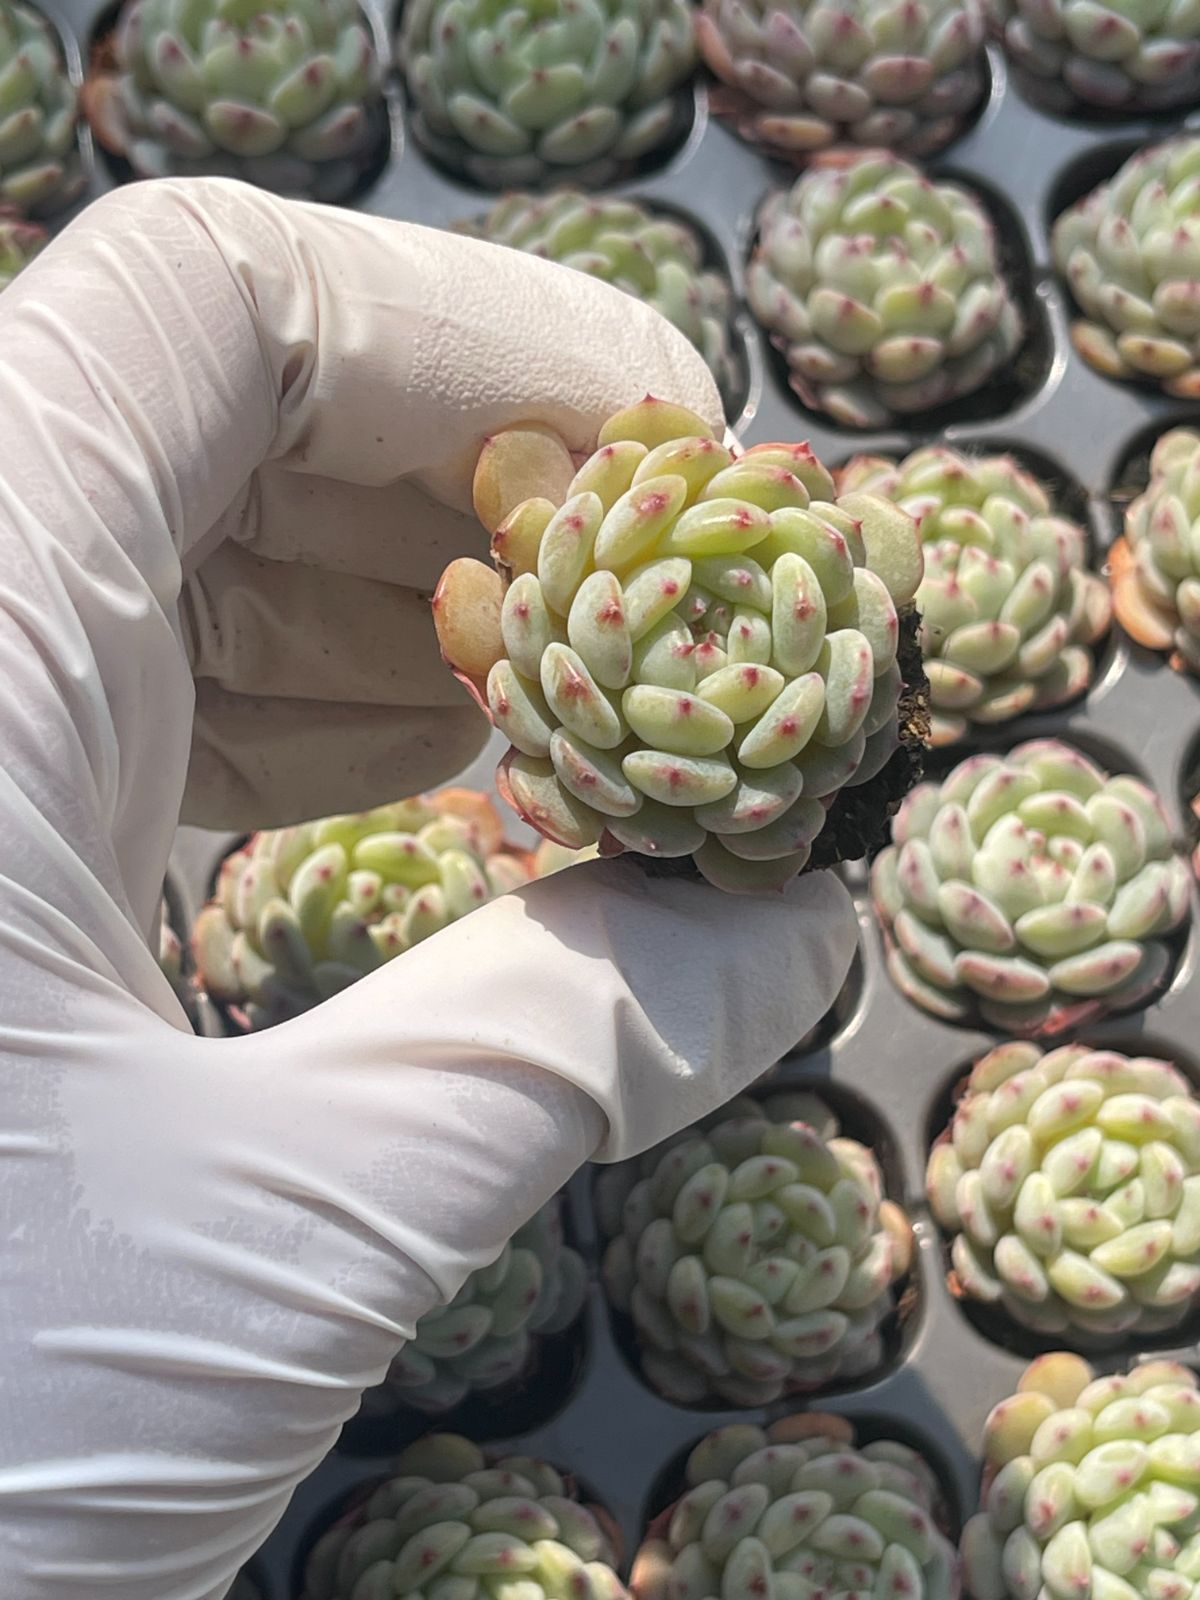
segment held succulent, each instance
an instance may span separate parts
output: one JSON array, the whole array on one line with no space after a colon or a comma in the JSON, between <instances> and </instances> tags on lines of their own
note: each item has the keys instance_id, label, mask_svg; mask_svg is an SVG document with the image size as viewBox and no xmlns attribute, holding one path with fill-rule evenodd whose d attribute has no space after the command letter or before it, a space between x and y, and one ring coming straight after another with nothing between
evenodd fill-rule
<instances>
[{"instance_id":1,"label":"held succulent","mask_svg":"<svg viewBox=\"0 0 1200 1600\"><path fill-rule=\"evenodd\" d=\"M723 86L714 98L717 108L729 114L742 135L773 153L797 160L836 144L857 144L928 156L956 138L985 89L985 9L982 0L870 0L865 4L800 0L777 6L769 0L705 0L696 22L702 56Z\"/></svg>"},{"instance_id":2,"label":"held succulent","mask_svg":"<svg viewBox=\"0 0 1200 1600\"><path fill-rule=\"evenodd\" d=\"M1057 706L1086 691L1095 669L1090 647L1108 630L1112 606L1104 582L1086 570L1086 535L1079 525L1055 513L1045 487L1010 456L967 457L945 447L922 448L898 463L881 457L856 457L838 477L841 489L883 494L915 517L925 548L925 575L915 600L922 617L921 642L930 688L933 743L941 745L962 739L972 725L1002 723L1023 712Z\"/></svg>"},{"instance_id":3,"label":"held succulent","mask_svg":"<svg viewBox=\"0 0 1200 1600\"><path fill-rule=\"evenodd\" d=\"M883 1178L871 1149L839 1135L836 1118L816 1096L784 1092L763 1099L738 1098L710 1119L619 1168L606 1169L597 1184L597 1208L602 1229L610 1238L604 1259L605 1283L614 1306L631 1316L647 1380L676 1403L755 1406L869 1373L883 1360L882 1324L895 1308L894 1289L911 1266L911 1230L901 1210L883 1196Z\"/></svg>"},{"instance_id":4,"label":"held succulent","mask_svg":"<svg viewBox=\"0 0 1200 1600\"><path fill-rule=\"evenodd\" d=\"M1109 377L1155 383L1175 397L1200 398L1200 137L1184 137L1139 150L1110 181L1101 184L1056 219L1052 235L1053 256L1083 316L1072 325L1073 345L1087 362Z\"/></svg>"},{"instance_id":5,"label":"held succulent","mask_svg":"<svg viewBox=\"0 0 1200 1600\"><path fill-rule=\"evenodd\" d=\"M936 1221L951 1235L952 1291L969 1301L1001 1308L1016 1321L1040 1334L1107 1340L1122 1334L1157 1334L1183 1322L1200 1297L1200 1107L1184 1074L1164 1061L1069 1045L1044 1054L1032 1043L1014 1041L993 1049L974 1065L949 1127L931 1150L925 1179Z\"/></svg>"},{"instance_id":6,"label":"held succulent","mask_svg":"<svg viewBox=\"0 0 1200 1600\"><path fill-rule=\"evenodd\" d=\"M215 898L196 918L192 944L199 980L211 998L228 1006L236 1023L255 1030L300 1014L502 892L530 881L529 859L504 845L499 817L485 795L448 789L430 797L406 800L372 810L258 834L223 863Z\"/></svg>"},{"instance_id":7,"label":"held succulent","mask_svg":"<svg viewBox=\"0 0 1200 1600\"><path fill-rule=\"evenodd\" d=\"M213 174L243 178L276 191L330 200L347 199L360 179L374 147L386 133L381 91L382 68L371 34L356 0L125 0L108 59L99 66L89 85L89 113L100 142L126 159L138 176Z\"/></svg>"},{"instance_id":8,"label":"held succulent","mask_svg":"<svg viewBox=\"0 0 1200 1600\"><path fill-rule=\"evenodd\" d=\"M1189 1600L1200 1577L1200 1399L1195 1372L1171 1360L1150 1360L1123 1373L1100 1377L1080 1356L1061 1351L1038 1358L1023 1372L1016 1393L993 1408L986 1423L982 1509L965 1525L961 1545L965 1586L973 1600L1033 1600L1037 1595L1098 1600Z\"/></svg>"},{"instance_id":9,"label":"held succulent","mask_svg":"<svg viewBox=\"0 0 1200 1600\"><path fill-rule=\"evenodd\" d=\"M694 67L695 51L688 0L414 0L405 7L398 50L413 110L414 134L432 155L488 187L537 183L554 174L586 171L591 183L612 179L624 166L658 149L680 131L682 115L677 92Z\"/></svg>"},{"instance_id":10,"label":"held succulent","mask_svg":"<svg viewBox=\"0 0 1200 1600\"><path fill-rule=\"evenodd\" d=\"M1171 652L1173 664L1200 674L1200 432L1178 427L1160 436L1151 455L1149 487L1126 509L1124 536L1113 543L1109 559L1114 608L1120 624L1137 642L1150 649Z\"/></svg>"},{"instance_id":11,"label":"held succulent","mask_svg":"<svg viewBox=\"0 0 1200 1600\"><path fill-rule=\"evenodd\" d=\"M925 411L975 392L1010 361L1024 338L1023 320L1001 270L993 227L979 201L958 184L930 180L911 164L887 153L869 153L818 165L801 175L790 190L771 195L760 214L758 243L747 273L747 296L754 313L786 359L792 386L805 404L850 427L882 426L897 417Z\"/></svg>"},{"instance_id":12,"label":"held succulent","mask_svg":"<svg viewBox=\"0 0 1200 1600\"><path fill-rule=\"evenodd\" d=\"M1200 91L1200 10L1189 3L1130 4L1117 0L992 0L993 13L1009 56L1057 100L1126 111L1157 110L1178 104L1194 104Z\"/></svg>"},{"instance_id":13,"label":"held succulent","mask_svg":"<svg viewBox=\"0 0 1200 1600\"><path fill-rule=\"evenodd\" d=\"M36 9L17 0L0 0L0 202L23 215L38 215L61 208L77 196L85 182L78 140L78 97L53 27ZM4 282L3 249L0 245L0 287Z\"/></svg>"},{"instance_id":14,"label":"held succulent","mask_svg":"<svg viewBox=\"0 0 1200 1600\"><path fill-rule=\"evenodd\" d=\"M1054 1032L1111 1010L1139 1004L1164 981L1172 962L1165 940L1188 914L1190 878L1186 862L1175 853L1169 824L1157 795L1130 775L1109 776L1074 748L1045 738L1020 745L1004 756L978 755L960 763L941 784L925 783L911 793L894 821L894 844L878 856L872 874L873 899L886 936L889 972L902 992L917 1005L948 1021L982 1020L1011 1032Z\"/></svg>"},{"instance_id":15,"label":"held succulent","mask_svg":"<svg viewBox=\"0 0 1200 1600\"><path fill-rule=\"evenodd\" d=\"M943 1506L940 1487L926 1460L907 1445L884 1438L855 1447L853 1425L844 1418L814 1412L784 1418L765 1428L739 1423L713 1431L688 1456L684 1496L653 1524L635 1562L630 1585L637 1600L657 1600L722 1595L731 1600L766 1595L788 1600L823 1596L881 1600L958 1600L959 1566L956 1550L937 1525Z\"/></svg>"},{"instance_id":16,"label":"held succulent","mask_svg":"<svg viewBox=\"0 0 1200 1600\"><path fill-rule=\"evenodd\" d=\"M479 236L570 266L610 283L654 307L682 332L701 353L724 393L731 391L734 375L730 339L732 289L723 274L705 267L703 244L694 229L674 217L654 212L631 199L590 197L576 191L562 191L546 197L517 192L501 199L471 230Z\"/></svg>"},{"instance_id":17,"label":"held succulent","mask_svg":"<svg viewBox=\"0 0 1200 1600\"><path fill-rule=\"evenodd\" d=\"M578 1503L573 1484L544 1462L517 1455L490 1463L476 1445L458 1435L431 1434L404 1450L393 1464L395 1474L318 1539L307 1562L302 1600L414 1600L453 1596L455 1600L502 1600L517 1593L525 1600L552 1600L567 1594L574 1600L629 1600L614 1570L618 1557L603 1514Z\"/></svg>"},{"instance_id":18,"label":"held succulent","mask_svg":"<svg viewBox=\"0 0 1200 1600\"><path fill-rule=\"evenodd\" d=\"M0 291L8 287L20 271L37 255L47 242L47 235L44 229L23 219L11 210L0 208Z\"/></svg>"},{"instance_id":19,"label":"held succulent","mask_svg":"<svg viewBox=\"0 0 1200 1600\"><path fill-rule=\"evenodd\" d=\"M807 866L863 853L884 823L889 805L908 787L924 727L919 708L897 709L914 673L909 604L921 578L921 546L910 517L877 497L853 494L832 505L832 479L806 446L759 446L737 459L694 414L649 398L606 422L596 451L578 470L560 439L541 429L512 430L488 441L476 472L475 503L503 578L477 561L459 560L448 568L434 597L435 619L444 655L512 743L501 774L505 795L533 828L565 845L669 858L691 856L706 879L731 890L779 886Z\"/></svg>"},{"instance_id":20,"label":"held succulent","mask_svg":"<svg viewBox=\"0 0 1200 1600\"><path fill-rule=\"evenodd\" d=\"M449 1411L469 1395L495 1389L521 1377L532 1362L538 1341L567 1329L579 1314L587 1284L582 1257L563 1243L561 1199L554 1198L514 1236L494 1263L471 1274L451 1303L419 1320L413 1337L391 1364L383 1389L363 1397L368 1411L385 1399L431 1413Z\"/></svg>"}]
</instances>

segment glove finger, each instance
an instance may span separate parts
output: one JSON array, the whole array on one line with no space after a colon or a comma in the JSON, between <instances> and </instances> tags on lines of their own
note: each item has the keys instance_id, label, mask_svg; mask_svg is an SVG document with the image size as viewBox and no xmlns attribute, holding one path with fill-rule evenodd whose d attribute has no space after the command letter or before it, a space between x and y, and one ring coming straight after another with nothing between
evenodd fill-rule
<instances>
[{"instance_id":1,"label":"glove finger","mask_svg":"<svg viewBox=\"0 0 1200 1600\"><path fill-rule=\"evenodd\" d=\"M345 1058L346 1039L355 1040L355 1084L336 1096L338 1117L368 1119L386 1098L385 1064L396 1060L386 1029L402 991L407 1058L451 1063L479 1058L524 1063L572 1083L600 1106L608 1125L597 1159L614 1160L637 1153L724 1104L774 1065L827 1013L841 989L855 949L858 925L847 889L833 873L808 874L780 894L731 897L705 884L675 879L649 880L635 863L618 860L587 863L504 896L440 932L291 1025L324 1103L330 1100L319 1064L337 1072ZM342 1136L347 1148L371 1142L365 1125ZM444 1269L422 1262L436 1279ZM460 1251L465 1241L440 1239Z\"/></svg>"},{"instance_id":2,"label":"glove finger","mask_svg":"<svg viewBox=\"0 0 1200 1600\"><path fill-rule=\"evenodd\" d=\"M229 543L212 553L185 582L179 608L194 677L213 680L232 693L262 697L397 707L459 706L463 694L440 657L428 593L292 562L268 560Z\"/></svg>"},{"instance_id":3,"label":"glove finger","mask_svg":"<svg viewBox=\"0 0 1200 1600\"><path fill-rule=\"evenodd\" d=\"M407 708L235 694L208 678L198 683L190 760L181 820L194 826L242 832L285 825L335 813L363 810L432 788L458 774L480 754L491 732L484 716L462 695L459 704Z\"/></svg>"},{"instance_id":4,"label":"glove finger","mask_svg":"<svg viewBox=\"0 0 1200 1600\"><path fill-rule=\"evenodd\" d=\"M246 503L233 506L225 533L256 554L274 561L302 562L332 571L433 592L446 565L464 554L488 560L488 536L472 512L459 512L439 503L415 483L406 481L380 487L346 483L269 464L258 473Z\"/></svg>"},{"instance_id":5,"label":"glove finger","mask_svg":"<svg viewBox=\"0 0 1200 1600\"><path fill-rule=\"evenodd\" d=\"M315 205L298 205L221 179L160 185L158 204L177 208L218 249L253 321L279 403L274 443L266 456L298 471L376 487L413 475L441 500L469 512L471 475L485 436L522 420L555 427L573 451L589 448L603 419L649 391L698 411L716 428L724 421L715 382L699 353L663 316L618 289L563 266L457 234Z\"/></svg>"}]
</instances>

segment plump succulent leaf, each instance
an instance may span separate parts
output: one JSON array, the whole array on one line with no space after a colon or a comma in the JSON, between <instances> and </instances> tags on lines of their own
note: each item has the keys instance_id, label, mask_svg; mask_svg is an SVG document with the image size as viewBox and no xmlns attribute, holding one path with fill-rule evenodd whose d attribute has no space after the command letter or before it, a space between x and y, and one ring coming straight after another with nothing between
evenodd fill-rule
<instances>
[{"instance_id":1,"label":"plump succulent leaf","mask_svg":"<svg viewBox=\"0 0 1200 1600\"><path fill-rule=\"evenodd\" d=\"M501 790L528 823L563 846L694 860L708 880L732 890L780 886L805 867L828 828L842 855L862 854L889 804L844 831L843 792L878 781L906 787L926 727L919 706L901 722L900 706L921 675L904 648L916 623L909 602L920 581L923 552L913 519L897 507L866 493L834 503L832 479L806 446L759 446L737 459L693 414L649 398L604 425L597 450L566 483L536 494L545 439L527 429L499 435L485 446L473 484L479 516L491 530L500 580L481 564L461 559L446 570L433 603L443 655L485 704L512 746L500 773Z\"/></svg>"},{"instance_id":2,"label":"plump succulent leaf","mask_svg":"<svg viewBox=\"0 0 1200 1600\"><path fill-rule=\"evenodd\" d=\"M867 490L895 501L917 521L925 551L925 574L915 600L922 617L921 643L929 674L933 743L948 744L963 738L971 726L1005 721L1025 710L1044 710L1084 693L1094 674L1091 648L1109 627L1111 606L1104 582L1086 569L1087 544L1084 528L1055 512L1048 490L1010 456L968 457L943 446L921 448L899 462L880 457L857 457L839 475L840 491Z\"/></svg>"},{"instance_id":3,"label":"plump succulent leaf","mask_svg":"<svg viewBox=\"0 0 1200 1600\"><path fill-rule=\"evenodd\" d=\"M1194 1371L1172 1360L1152 1360L1102 1378L1078 1355L1058 1350L1038 1358L1023 1373L1016 1393L993 1407L985 1427L986 1470L981 1510L965 1525L961 1545L965 1590L973 1600L1022 1600L1036 1594L1140 1597L1191 1596L1195 1590L1200 1512L1200 1393Z\"/></svg>"},{"instance_id":4,"label":"plump succulent leaf","mask_svg":"<svg viewBox=\"0 0 1200 1600\"><path fill-rule=\"evenodd\" d=\"M23 219L14 211L0 209L0 290L6 288L23 268L38 254L47 241L47 233L39 226Z\"/></svg>"},{"instance_id":5,"label":"plump succulent leaf","mask_svg":"<svg viewBox=\"0 0 1200 1600\"><path fill-rule=\"evenodd\" d=\"M792 385L804 403L851 427L881 426L899 416L924 411L976 391L1011 360L1024 336L1023 319L1002 272L991 223L978 199L958 184L930 180L909 162L886 152L870 152L818 165L801 175L790 190L773 193L760 212L758 243L747 273L747 296L755 315L785 356Z\"/></svg>"},{"instance_id":6,"label":"plump succulent leaf","mask_svg":"<svg viewBox=\"0 0 1200 1600\"><path fill-rule=\"evenodd\" d=\"M998 1304L1016 1321L1042 1334L1102 1341L1164 1332L1187 1318L1200 1297L1200 1106L1186 1077L1167 1062L1069 1044L1044 1055L1035 1044L1015 1041L995 1048L975 1064L948 1129L932 1149L925 1178L932 1210L951 1242L952 1286L964 1298Z\"/></svg>"},{"instance_id":7,"label":"plump succulent leaf","mask_svg":"<svg viewBox=\"0 0 1200 1600\"><path fill-rule=\"evenodd\" d=\"M1194 399L1200 396L1200 137L1180 137L1135 152L1113 178L1101 184L1059 216L1051 233L1054 259L1082 315L1071 327L1075 346L1084 359L1108 376L1159 385L1170 395Z\"/></svg>"},{"instance_id":8,"label":"plump succulent leaf","mask_svg":"<svg viewBox=\"0 0 1200 1600\"><path fill-rule=\"evenodd\" d=\"M755 1406L872 1371L882 1360L882 1324L895 1308L894 1287L907 1271L911 1253L909 1225L898 1207L884 1197L882 1174L870 1149L839 1134L837 1121L824 1103L808 1094L780 1093L762 1099L738 1098L708 1120L635 1160L605 1171L597 1186L597 1210L606 1236L605 1281L613 1305L631 1317L647 1378L675 1403Z\"/></svg>"},{"instance_id":9,"label":"plump succulent leaf","mask_svg":"<svg viewBox=\"0 0 1200 1600\"><path fill-rule=\"evenodd\" d=\"M680 113L676 92L693 69L696 54L687 0L443 0L415 0L405 7L397 49L413 111L416 137L434 156L488 186L520 186L577 170L596 182L659 148L679 131Z\"/></svg>"},{"instance_id":10,"label":"plump succulent leaf","mask_svg":"<svg viewBox=\"0 0 1200 1600\"><path fill-rule=\"evenodd\" d=\"M985 85L985 7L981 0L927 0L898 6L894 1L796 0L779 7L770 0L706 0L697 18L697 33L703 57L722 85L715 99L718 109L731 116L742 135L777 155L799 160L835 144L854 144L928 156L955 138L979 101Z\"/></svg>"},{"instance_id":11,"label":"plump succulent leaf","mask_svg":"<svg viewBox=\"0 0 1200 1600\"><path fill-rule=\"evenodd\" d=\"M909 795L895 819L893 844L878 856L872 871L873 899L888 941L888 965L894 981L913 1002L949 1021L981 1016L1009 1032L1057 1031L1070 1022L1141 1002L1166 977L1171 961L1164 941L1186 920L1191 881L1187 863L1174 849L1170 826L1159 798L1137 778L1108 775L1074 748L1056 740L1040 739L1016 746L1006 756L978 755L959 763L941 784L923 784Z\"/></svg>"}]
</instances>

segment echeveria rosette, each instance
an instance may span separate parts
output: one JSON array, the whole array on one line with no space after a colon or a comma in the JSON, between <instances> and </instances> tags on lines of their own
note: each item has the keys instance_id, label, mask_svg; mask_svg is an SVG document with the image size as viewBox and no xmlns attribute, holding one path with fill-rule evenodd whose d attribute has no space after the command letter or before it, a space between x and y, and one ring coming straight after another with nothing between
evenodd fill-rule
<instances>
[{"instance_id":1,"label":"echeveria rosette","mask_svg":"<svg viewBox=\"0 0 1200 1600\"><path fill-rule=\"evenodd\" d=\"M653 1523L634 1563L630 1586L637 1600L703 1600L703 1596L775 1596L777 1600L816 1600L822 1596L880 1600L959 1600L959 1559L953 1545L942 1530L943 1494L927 1460L907 1445L884 1437L856 1446L853 1424L839 1416L807 1411L760 1427L742 1423L718 1429L700 1442L687 1458L684 1495Z\"/></svg>"},{"instance_id":2,"label":"echeveria rosette","mask_svg":"<svg viewBox=\"0 0 1200 1600\"><path fill-rule=\"evenodd\" d=\"M586 1270L579 1254L563 1242L562 1201L556 1196L514 1235L495 1262L472 1273L451 1303L419 1320L414 1335L393 1362L383 1385L364 1396L364 1410L370 1413L396 1404L433 1414L448 1412L471 1395L487 1394L519 1380L534 1367L540 1342L566 1330L579 1315L586 1288Z\"/></svg>"},{"instance_id":3,"label":"echeveria rosette","mask_svg":"<svg viewBox=\"0 0 1200 1600\"><path fill-rule=\"evenodd\" d=\"M1192 400L1200 396L1200 136L1178 138L1137 151L1115 174L1059 216L1051 232L1054 262L1067 281L1082 316L1071 325L1074 347L1088 363L1109 377L1159 384L1169 395Z\"/></svg>"},{"instance_id":4,"label":"echeveria rosette","mask_svg":"<svg viewBox=\"0 0 1200 1600\"><path fill-rule=\"evenodd\" d=\"M1024 339L1024 323L998 257L994 228L979 200L958 184L929 179L914 165L884 151L832 157L802 174L789 191L773 193L760 212L758 242L747 272L747 298L756 316L786 360L791 384L804 404L852 428L880 427L974 393L1009 363Z\"/></svg>"},{"instance_id":5,"label":"echeveria rosette","mask_svg":"<svg viewBox=\"0 0 1200 1600\"><path fill-rule=\"evenodd\" d=\"M1066 109L1072 101L1088 106L1132 113L1195 104L1200 92L1200 10L1189 0L1030 0L991 0L992 13L1009 57Z\"/></svg>"},{"instance_id":6,"label":"echeveria rosette","mask_svg":"<svg viewBox=\"0 0 1200 1600\"><path fill-rule=\"evenodd\" d=\"M404 7L398 51L412 109L415 137L431 155L485 186L521 186L559 176L599 183L665 146L686 124L678 93L696 65L692 18L687 0L413 0Z\"/></svg>"},{"instance_id":7,"label":"echeveria rosette","mask_svg":"<svg viewBox=\"0 0 1200 1600\"><path fill-rule=\"evenodd\" d=\"M85 183L78 137L78 96L53 26L36 9L17 0L0 0L0 207L11 208L23 216L40 215L61 209L77 196ZM4 280L4 247L0 243L0 287Z\"/></svg>"},{"instance_id":8,"label":"echeveria rosette","mask_svg":"<svg viewBox=\"0 0 1200 1600\"><path fill-rule=\"evenodd\" d=\"M645 1375L653 1388L677 1404L755 1406L867 1375L882 1364L884 1322L896 1309L896 1289L911 1265L911 1229L901 1209L884 1197L882 1173L870 1148L840 1135L836 1118L821 1100L810 1094L781 1092L758 1099L740 1096L712 1117L632 1161L604 1171L597 1181L596 1206L602 1231L608 1238L603 1274L611 1303L631 1317Z\"/></svg>"},{"instance_id":9,"label":"echeveria rosette","mask_svg":"<svg viewBox=\"0 0 1200 1600\"><path fill-rule=\"evenodd\" d=\"M924 544L925 574L915 600L922 619L920 637L930 689L932 743L943 746L963 739L972 726L1001 724L1026 711L1051 709L1081 695L1091 683L1095 665L1091 649L1109 628L1112 606L1104 580L1087 571L1087 537L1082 526L1056 513L1046 488L1010 456L966 456L943 446L921 448L899 462L880 457L857 457L837 476L840 488L883 494L914 516Z\"/></svg>"},{"instance_id":10,"label":"echeveria rosette","mask_svg":"<svg viewBox=\"0 0 1200 1600\"><path fill-rule=\"evenodd\" d=\"M486 795L453 789L352 814L257 834L223 861L214 898L198 915L193 932L193 953L200 985L212 1000L224 1004L236 1025L256 1030L300 1014L494 897L529 881L535 873L530 858L504 844L500 819Z\"/></svg>"},{"instance_id":11,"label":"echeveria rosette","mask_svg":"<svg viewBox=\"0 0 1200 1600\"><path fill-rule=\"evenodd\" d=\"M779 887L805 868L864 853L884 829L888 812L911 783L926 725L918 694L923 685L910 602L922 575L920 542L911 517L877 496L849 494L834 504L832 479L805 445L761 445L737 457L691 412L648 398L606 422L594 454L578 468L560 438L543 429L513 429L487 442L475 476L475 501L498 571L464 558L446 569L433 602L442 653L513 745L500 772L503 792L530 825L561 844L665 859L691 857L706 879L731 890Z\"/></svg>"},{"instance_id":12,"label":"echeveria rosette","mask_svg":"<svg viewBox=\"0 0 1200 1600\"><path fill-rule=\"evenodd\" d=\"M986 1422L981 1510L964 1527L961 1544L965 1589L971 1600L1035 1600L1038 1595L1058 1600L1189 1600L1200 1577L1200 1396L1194 1371L1172 1360L1153 1360L1101 1377L1077 1354L1060 1351L1037 1358L1022 1374L1017 1392L994 1407Z\"/></svg>"},{"instance_id":13,"label":"echeveria rosette","mask_svg":"<svg viewBox=\"0 0 1200 1600\"><path fill-rule=\"evenodd\" d=\"M542 196L520 192L507 195L469 228L475 235L567 265L610 283L657 309L697 347L725 394L732 393L735 375L731 344L732 289L724 274L705 266L705 247L694 229L676 217L656 211L633 199L589 196L573 189Z\"/></svg>"},{"instance_id":14,"label":"echeveria rosette","mask_svg":"<svg viewBox=\"0 0 1200 1600\"><path fill-rule=\"evenodd\" d=\"M1152 1336L1176 1327L1192 1313L1200 1296L1200 1106L1188 1078L1167 1062L1071 1044L1045 1054L1033 1043L1015 1041L996 1047L975 1064L964 1086L949 1127L932 1148L925 1178L933 1216L951 1239L951 1289L967 1302L996 1307L1040 1335L1105 1345L1123 1336Z\"/></svg>"},{"instance_id":15,"label":"echeveria rosette","mask_svg":"<svg viewBox=\"0 0 1200 1600\"><path fill-rule=\"evenodd\" d=\"M1172 964L1168 940L1189 914L1190 876L1186 861L1176 852L1168 819L1156 794L1135 777L1108 775L1073 747L1043 738L1017 746L1004 756L980 754L958 764L941 783L923 783L908 796L895 819L892 845L878 856L872 871L872 894L885 935L889 972L899 988L913 1003L948 1021L982 1021L1008 1032L1050 1035L1107 1013L1140 1004L1166 980Z\"/></svg>"},{"instance_id":16,"label":"echeveria rosette","mask_svg":"<svg viewBox=\"0 0 1200 1600\"><path fill-rule=\"evenodd\" d=\"M931 155L953 141L982 97L986 85L985 10L982 0L873 0L855 5L846 0L787 0L705 0L697 18L697 34L703 58L722 84L712 97L716 109L731 118L741 135L772 153L797 161L834 145L851 144L895 150L912 155Z\"/></svg>"},{"instance_id":17,"label":"echeveria rosette","mask_svg":"<svg viewBox=\"0 0 1200 1600\"><path fill-rule=\"evenodd\" d=\"M1200 675L1200 433L1188 428L1175 428L1160 436L1151 455L1149 486L1127 507L1123 536L1115 541L1108 557L1115 613L1122 627L1143 647L1170 653L1172 664Z\"/></svg>"},{"instance_id":18,"label":"echeveria rosette","mask_svg":"<svg viewBox=\"0 0 1200 1600\"><path fill-rule=\"evenodd\" d=\"M525 1600L630 1600L614 1569L620 1557L610 1519L601 1511L579 1503L572 1482L546 1463L521 1455L490 1461L477 1445L458 1435L435 1432L406 1448L391 1464L393 1474L322 1535L306 1561L302 1600L432 1600L451 1595L457 1600L506 1600L516 1592Z\"/></svg>"},{"instance_id":19,"label":"echeveria rosette","mask_svg":"<svg viewBox=\"0 0 1200 1600\"><path fill-rule=\"evenodd\" d=\"M278 192L330 200L347 198L359 183L377 145L388 136L381 89L382 65L368 24L356 0L124 0L108 57L98 63L89 84L89 114L100 142L126 160L139 177L209 174L242 178Z\"/></svg>"}]
</instances>

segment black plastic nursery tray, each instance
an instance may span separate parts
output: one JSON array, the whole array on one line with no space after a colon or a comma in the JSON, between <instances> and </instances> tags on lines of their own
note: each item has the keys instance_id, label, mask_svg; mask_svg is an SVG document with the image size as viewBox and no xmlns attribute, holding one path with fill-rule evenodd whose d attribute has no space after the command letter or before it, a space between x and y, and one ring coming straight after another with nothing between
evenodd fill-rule
<instances>
[{"instance_id":1,"label":"black plastic nursery tray","mask_svg":"<svg viewBox=\"0 0 1200 1600\"><path fill-rule=\"evenodd\" d=\"M743 442L807 439L830 466L861 450L902 452L936 437L964 448L1010 449L1055 486L1070 513L1086 518L1100 558L1119 528L1119 508L1160 431L1200 410L1097 376L1073 353L1068 340L1069 302L1050 265L1049 228L1056 213L1117 167L1137 145L1164 137L1189 119L1091 122L1058 120L1031 107L992 53L990 96L972 129L932 165L979 187L997 221L1030 321L1029 342L1013 372L959 404L882 434L852 433L804 411L789 389L780 364L745 312L737 320L746 380L733 423ZM944 1477L953 1516L973 1510L982 1424L990 1406L1011 1391L1032 1345L1011 1334L993 1343L945 1288L943 1247L922 1195L928 1145L943 1124L952 1086L990 1039L925 1017L893 990L859 868L847 872L860 906L860 962L824 1041L784 1062L779 1081L835 1085L847 1130L876 1144L894 1194L916 1221L914 1288L884 1369L867 1381L826 1391L810 1403L858 1419L865 1436L895 1436L923 1446ZM733 1420L761 1420L762 1413L688 1410L659 1400L638 1376L614 1327L596 1276L599 1250L591 1201L592 1174L583 1172L570 1187L570 1226L593 1271L581 1335L570 1336L570 1358L551 1362L552 1380L452 1415L451 1424L485 1442L539 1455L576 1474L617 1517L630 1555L682 1452L711 1427ZM1199 688L1118 635L1102 649L1096 680L1086 700L1060 713L1021 721L986 743L1000 746L1047 732L1073 739L1111 768L1137 771L1160 790L1184 841L1189 817L1186 778L1200 752ZM708 116L704 87L696 89L692 130L680 149L623 190L691 217L740 291L757 207L770 188L790 182L792 174L758 155ZM431 1424L410 1414L389 1425L353 1430L303 1485L253 1568L267 1600L296 1600L303 1557L315 1531L359 1484L388 1473L388 1456ZM392 156L357 204L370 212L446 226L483 210L491 198L434 169L407 135L399 91L392 85ZM1170 988L1154 1006L1088 1031L1087 1040L1172 1058L1200 1084L1200 1002L1194 928L1188 932ZM231 839L183 830L171 876L183 917L194 914ZM78 0L64 7L84 57L101 9ZM116 181L105 156L96 155L91 194ZM1120 1365L1142 1351L1133 1343L1095 1359L1101 1367ZM496 750L465 777L486 786ZM1175 1334L1177 1355L1195 1362L1198 1348ZM798 1408L781 1401L771 1415Z\"/></svg>"}]
</instances>

